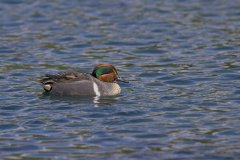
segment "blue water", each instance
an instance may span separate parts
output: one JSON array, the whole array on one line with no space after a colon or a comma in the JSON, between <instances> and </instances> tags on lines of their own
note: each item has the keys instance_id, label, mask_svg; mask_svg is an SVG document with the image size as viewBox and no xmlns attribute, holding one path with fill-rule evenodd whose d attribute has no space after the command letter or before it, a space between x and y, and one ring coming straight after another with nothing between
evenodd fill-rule
<instances>
[{"instance_id":1,"label":"blue water","mask_svg":"<svg viewBox=\"0 0 240 160\"><path fill-rule=\"evenodd\" d=\"M40 160L53 159L83 159L88 160L97 159L101 160L124 159L138 160L153 159L201 159L224 160L239 159L240 155L240 29L240 1L215 0L209 1L171 0L167 1L144 0L118 1L104 0L100 1L94 0L85 1L47 0L0 0L0 138L0 159L36 159ZM37 82L43 75L71 70L90 72L95 65L101 63L111 63L117 67L121 76L129 80L130 84L121 84L122 92L120 96L99 98L85 97L56 97L43 95L41 86Z\"/></svg>"}]
</instances>

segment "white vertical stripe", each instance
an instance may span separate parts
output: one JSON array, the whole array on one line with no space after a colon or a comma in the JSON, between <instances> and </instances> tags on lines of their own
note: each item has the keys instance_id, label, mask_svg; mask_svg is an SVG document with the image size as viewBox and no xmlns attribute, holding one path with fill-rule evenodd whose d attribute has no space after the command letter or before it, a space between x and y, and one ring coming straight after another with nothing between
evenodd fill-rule
<instances>
[{"instance_id":1,"label":"white vertical stripe","mask_svg":"<svg viewBox=\"0 0 240 160\"><path fill-rule=\"evenodd\" d=\"M93 83L93 88L96 95L96 96L100 96L101 95L99 91L99 89L96 83L94 81Z\"/></svg>"}]
</instances>

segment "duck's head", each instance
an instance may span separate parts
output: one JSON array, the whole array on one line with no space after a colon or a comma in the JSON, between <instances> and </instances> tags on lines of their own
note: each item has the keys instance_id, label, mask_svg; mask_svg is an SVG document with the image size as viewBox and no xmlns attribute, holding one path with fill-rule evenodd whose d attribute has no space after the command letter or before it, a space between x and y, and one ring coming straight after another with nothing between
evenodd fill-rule
<instances>
[{"instance_id":1,"label":"duck's head","mask_svg":"<svg viewBox=\"0 0 240 160\"><path fill-rule=\"evenodd\" d=\"M109 64L101 64L97 65L93 70L92 75L93 76L98 79L105 82L112 82L110 83L118 81L126 83L128 83L128 82L124 80L119 77L116 69L113 65Z\"/></svg>"}]
</instances>

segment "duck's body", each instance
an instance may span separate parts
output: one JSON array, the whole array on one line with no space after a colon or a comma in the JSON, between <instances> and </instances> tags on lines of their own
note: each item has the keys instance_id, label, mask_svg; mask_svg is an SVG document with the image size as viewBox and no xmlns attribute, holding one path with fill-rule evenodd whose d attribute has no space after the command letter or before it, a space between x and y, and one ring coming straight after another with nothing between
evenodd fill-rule
<instances>
[{"instance_id":1,"label":"duck's body","mask_svg":"<svg viewBox=\"0 0 240 160\"><path fill-rule=\"evenodd\" d=\"M56 75L46 75L40 82L43 86L44 90L51 93L55 95L67 95L71 96L75 95L94 96L112 96L120 94L121 90L120 86L115 81L119 80L118 75L116 69L112 65L106 64L100 64L95 67L92 73L92 74L83 73L79 72L68 72Z\"/></svg>"}]
</instances>

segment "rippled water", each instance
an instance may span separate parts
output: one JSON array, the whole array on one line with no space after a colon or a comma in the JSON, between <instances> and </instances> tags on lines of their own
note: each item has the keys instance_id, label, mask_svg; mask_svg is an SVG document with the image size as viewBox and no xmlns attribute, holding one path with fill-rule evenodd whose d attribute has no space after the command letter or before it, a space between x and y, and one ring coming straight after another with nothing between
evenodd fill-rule
<instances>
[{"instance_id":1,"label":"rippled water","mask_svg":"<svg viewBox=\"0 0 240 160\"><path fill-rule=\"evenodd\" d=\"M229 1L225 0L202 1L178 0L163 1L147 0L116 1L106 0L101 1L93 0L86 1L46 0L0 0L0 102L0 157L4 159L133 159L238 159L240 155L240 84L240 1L236 0ZM122 92L120 96L114 97L105 97L98 99L83 97L53 97L43 95L41 86L36 82L40 77L47 73L55 73L68 70L75 70L91 72L92 67L99 63L111 63L117 67L121 76L131 81L131 84L121 84Z\"/></svg>"}]
</instances>

